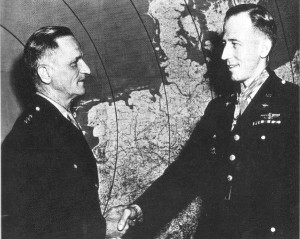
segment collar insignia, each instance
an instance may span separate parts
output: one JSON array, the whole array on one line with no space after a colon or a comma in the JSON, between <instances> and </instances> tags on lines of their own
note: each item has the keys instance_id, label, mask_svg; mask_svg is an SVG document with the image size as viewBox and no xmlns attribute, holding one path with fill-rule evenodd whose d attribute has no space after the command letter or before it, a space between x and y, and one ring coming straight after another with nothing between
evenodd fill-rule
<instances>
[{"instance_id":1,"label":"collar insignia","mask_svg":"<svg viewBox=\"0 0 300 239\"><path fill-rule=\"evenodd\" d=\"M269 106L269 105L265 103L261 105L263 106L261 107L265 108Z\"/></svg>"},{"instance_id":2,"label":"collar insignia","mask_svg":"<svg viewBox=\"0 0 300 239\"><path fill-rule=\"evenodd\" d=\"M269 98L273 96L272 95L271 93L267 93L266 96L267 97Z\"/></svg>"}]
</instances>

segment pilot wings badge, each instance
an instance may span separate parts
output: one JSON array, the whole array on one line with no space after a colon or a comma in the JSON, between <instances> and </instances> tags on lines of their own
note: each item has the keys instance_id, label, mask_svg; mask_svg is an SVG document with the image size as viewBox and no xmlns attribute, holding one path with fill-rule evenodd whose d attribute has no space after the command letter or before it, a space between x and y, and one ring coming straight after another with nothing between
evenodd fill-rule
<instances>
[{"instance_id":1,"label":"pilot wings badge","mask_svg":"<svg viewBox=\"0 0 300 239\"><path fill-rule=\"evenodd\" d=\"M277 114L269 113L267 114L263 114L260 116L264 119L269 120L275 120L280 118L280 114Z\"/></svg>"},{"instance_id":2,"label":"pilot wings badge","mask_svg":"<svg viewBox=\"0 0 300 239\"><path fill-rule=\"evenodd\" d=\"M253 127L254 125L269 124L281 124L281 115L279 114L270 113L266 114L261 114L260 116L260 120L257 120L252 123Z\"/></svg>"}]
</instances>

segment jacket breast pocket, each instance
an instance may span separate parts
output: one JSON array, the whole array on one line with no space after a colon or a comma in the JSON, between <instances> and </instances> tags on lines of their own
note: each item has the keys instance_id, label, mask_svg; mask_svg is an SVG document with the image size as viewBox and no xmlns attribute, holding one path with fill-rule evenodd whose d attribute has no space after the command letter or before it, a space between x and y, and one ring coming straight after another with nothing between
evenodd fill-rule
<instances>
[{"instance_id":1,"label":"jacket breast pocket","mask_svg":"<svg viewBox=\"0 0 300 239\"><path fill-rule=\"evenodd\" d=\"M257 125L252 128L251 139L250 139L253 143L251 151L255 153L257 160L261 161L264 160L263 164L276 164L276 160L282 157L285 150L286 144L286 134L281 124L275 124L269 123L271 124L265 124ZM249 143L251 146L251 142Z\"/></svg>"}]
</instances>

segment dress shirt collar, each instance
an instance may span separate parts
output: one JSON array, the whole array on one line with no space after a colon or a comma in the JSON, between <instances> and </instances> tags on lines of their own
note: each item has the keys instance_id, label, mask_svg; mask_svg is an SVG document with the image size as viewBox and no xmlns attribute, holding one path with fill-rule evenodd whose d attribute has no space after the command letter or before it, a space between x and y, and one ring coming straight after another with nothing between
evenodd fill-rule
<instances>
[{"instance_id":1,"label":"dress shirt collar","mask_svg":"<svg viewBox=\"0 0 300 239\"><path fill-rule=\"evenodd\" d=\"M255 95L262 85L266 80L269 76L269 74L267 70L266 69L262 71L258 77L257 77L247 86L243 83L241 83L241 90L240 97L241 97L249 101L250 100L252 100Z\"/></svg>"}]
</instances>

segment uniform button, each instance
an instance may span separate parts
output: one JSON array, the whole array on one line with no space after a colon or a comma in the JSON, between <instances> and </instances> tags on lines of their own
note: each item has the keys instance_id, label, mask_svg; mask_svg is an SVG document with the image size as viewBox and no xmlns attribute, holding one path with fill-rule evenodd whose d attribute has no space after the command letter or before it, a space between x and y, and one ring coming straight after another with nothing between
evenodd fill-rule
<instances>
[{"instance_id":1,"label":"uniform button","mask_svg":"<svg viewBox=\"0 0 300 239\"><path fill-rule=\"evenodd\" d=\"M271 227L270 230L273 234L276 230L276 228L275 227Z\"/></svg>"},{"instance_id":2,"label":"uniform button","mask_svg":"<svg viewBox=\"0 0 300 239\"><path fill-rule=\"evenodd\" d=\"M228 174L227 179L229 182L232 181L233 178L230 174L229 176Z\"/></svg>"},{"instance_id":3,"label":"uniform button","mask_svg":"<svg viewBox=\"0 0 300 239\"><path fill-rule=\"evenodd\" d=\"M216 134L214 134L213 136L214 140L216 138Z\"/></svg>"},{"instance_id":4,"label":"uniform button","mask_svg":"<svg viewBox=\"0 0 300 239\"><path fill-rule=\"evenodd\" d=\"M76 170L78 167L75 163L73 166Z\"/></svg>"},{"instance_id":5,"label":"uniform button","mask_svg":"<svg viewBox=\"0 0 300 239\"><path fill-rule=\"evenodd\" d=\"M237 133L235 136L234 134L234 140L237 141L241 138L240 137Z\"/></svg>"},{"instance_id":6,"label":"uniform button","mask_svg":"<svg viewBox=\"0 0 300 239\"><path fill-rule=\"evenodd\" d=\"M37 110L35 111L40 111L40 107L37 106L35 109Z\"/></svg>"},{"instance_id":7,"label":"uniform button","mask_svg":"<svg viewBox=\"0 0 300 239\"><path fill-rule=\"evenodd\" d=\"M284 80L282 80L281 83L284 84L287 82Z\"/></svg>"},{"instance_id":8,"label":"uniform button","mask_svg":"<svg viewBox=\"0 0 300 239\"><path fill-rule=\"evenodd\" d=\"M266 138L265 134L264 136L263 134L261 137L262 140L265 140Z\"/></svg>"},{"instance_id":9,"label":"uniform button","mask_svg":"<svg viewBox=\"0 0 300 239\"><path fill-rule=\"evenodd\" d=\"M87 134L86 131L82 131L83 135L86 135Z\"/></svg>"},{"instance_id":10,"label":"uniform button","mask_svg":"<svg viewBox=\"0 0 300 239\"><path fill-rule=\"evenodd\" d=\"M236 158L236 156L232 154L233 155L230 155L229 159L231 160L229 161L234 161Z\"/></svg>"}]
</instances>

